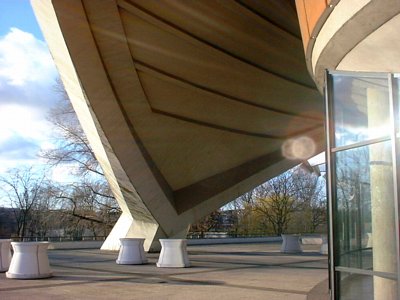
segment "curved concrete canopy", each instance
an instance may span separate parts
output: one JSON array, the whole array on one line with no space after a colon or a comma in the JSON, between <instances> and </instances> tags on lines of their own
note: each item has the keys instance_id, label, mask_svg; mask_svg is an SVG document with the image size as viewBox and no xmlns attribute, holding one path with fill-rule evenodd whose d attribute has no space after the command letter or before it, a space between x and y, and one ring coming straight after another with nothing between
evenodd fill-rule
<instances>
[{"instance_id":1,"label":"curved concrete canopy","mask_svg":"<svg viewBox=\"0 0 400 300\"><path fill-rule=\"evenodd\" d=\"M290 1L208 1L90 0L33 0L32 4L66 88L83 127L105 172L123 213L104 246L113 249L117 237L134 236L145 236L147 250L152 240L162 237L178 237L184 235L189 224L259 184L300 162L283 156L281 148L284 143L305 135L312 140L313 145L306 145L305 157L322 151L323 139L323 102L307 72L294 4Z\"/></svg>"},{"instance_id":2,"label":"curved concrete canopy","mask_svg":"<svg viewBox=\"0 0 400 300\"><path fill-rule=\"evenodd\" d=\"M326 9L319 21L318 32L314 32L313 43L308 43L307 56L308 67L321 91L324 83L325 69L346 71L379 72L398 72L400 68L400 38L398 32L400 24L400 2L396 0L381 0L377 1L365 0L335 0Z\"/></svg>"}]
</instances>

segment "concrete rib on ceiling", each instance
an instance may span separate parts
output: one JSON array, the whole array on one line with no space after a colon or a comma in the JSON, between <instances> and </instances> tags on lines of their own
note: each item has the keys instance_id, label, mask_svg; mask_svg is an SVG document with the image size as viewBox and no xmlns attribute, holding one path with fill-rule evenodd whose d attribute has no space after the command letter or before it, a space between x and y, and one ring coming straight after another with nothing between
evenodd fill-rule
<instances>
[{"instance_id":1,"label":"concrete rib on ceiling","mask_svg":"<svg viewBox=\"0 0 400 300\"><path fill-rule=\"evenodd\" d=\"M103 157L100 161L113 182L113 190L122 195L119 200L125 214L140 222L144 229L149 224L156 228L152 234L147 234L148 239L183 235L188 224L299 162L286 159L281 152L281 145L289 139L306 135L315 141L317 153L322 149L323 133L323 101L307 72L295 8L292 1L232 1L166 1L132 0L103 1L87 0L33 0L35 10L67 90L73 85L70 72L74 72L81 88L90 113L77 112L84 124L90 117L98 131L86 130L92 140L102 141L103 149L94 149L96 154ZM67 69L65 59L58 55L62 43L73 64ZM62 40L56 38L54 26L62 35ZM120 235L134 235L130 230Z\"/></svg>"}]
</instances>

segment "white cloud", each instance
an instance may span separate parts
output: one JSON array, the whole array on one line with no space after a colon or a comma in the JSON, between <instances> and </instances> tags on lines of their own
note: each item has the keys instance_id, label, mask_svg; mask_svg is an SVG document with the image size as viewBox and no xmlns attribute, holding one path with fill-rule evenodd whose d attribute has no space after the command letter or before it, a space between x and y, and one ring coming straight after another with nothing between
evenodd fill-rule
<instances>
[{"instance_id":1,"label":"white cloud","mask_svg":"<svg viewBox=\"0 0 400 300\"><path fill-rule=\"evenodd\" d=\"M11 137L16 135L25 138L33 139L42 142L42 140L47 139L51 130L51 126L45 118L46 112L29 106L25 106L18 104L15 105L11 104L1 105L0 116L0 143L5 141Z\"/></svg>"},{"instance_id":2,"label":"white cloud","mask_svg":"<svg viewBox=\"0 0 400 300\"><path fill-rule=\"evenodd\" d=\"M9 85L22 86L29 82L43 83L55 77L57 73L50 54L45 43L37 39L30 33L25 32L16 28L11 28L9 33L0 39L0 77Z\"/></svg>"},{"instance_id":3,"label":"white cloud","mask_svg":"<svg viewBox=\"0 0 400 300\"><path fill-rule=\"evenodd\" d=\"M73 174L78 168L78 166L74 164L61 164L52 168L51 173L51 179L58 182L63 183L73 182L77 179L76 178Z\"/></svg>"},{"instance_id":4,"label":"white cloud","mask_svg":"<svg viewBox=\"0 0 400 300\"><path fill-rule=\"evenodd\" d=\"M28 165L41 163L35 156L42 145L50 148L52 129L51 125L46 118L50 107L55 104L60 95L55 92L55 85L57 74L52 58L45 43L37 39L31 34L16 28L11 28L9 33L4 36L0 37L0 150L1 154L0 161L1 166L0 173L4 172L6 168L12 168L21 165Z\"/></svg>"}]
</instances>

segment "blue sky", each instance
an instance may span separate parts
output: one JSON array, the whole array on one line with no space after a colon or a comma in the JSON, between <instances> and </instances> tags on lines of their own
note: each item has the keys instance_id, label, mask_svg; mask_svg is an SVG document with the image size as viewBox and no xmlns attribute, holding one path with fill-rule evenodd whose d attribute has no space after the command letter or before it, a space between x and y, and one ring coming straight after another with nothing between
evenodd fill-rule
<instances>
[{"instance_id":1,"label":"blue sky","mask_svg":"<svg viewBox=\"0 0 400 300\"><path fill-rule=\"evenodd\" d=\"M0 0L0 175L8 169L17 167L43 163L38 159L37 154L40 149L52 148L52 129L46 118L50 107L55 104L59 96L55 92L54 86L58 75L52 59L38 25L29 1L25 0Z\"/></svg>"},{"instance_id":2,"label":"blue sky","mask_svg":"<svg viewBox=\"0 0 400 300\"><path fill-rule=\"evenodd\" d=\"M34 16L29 0L0 0L0 36L3 36L8 33L11 27L16 27L26 32L31 32L37 39L44 40L43 36Z\"/></svg>"}]
</instances>

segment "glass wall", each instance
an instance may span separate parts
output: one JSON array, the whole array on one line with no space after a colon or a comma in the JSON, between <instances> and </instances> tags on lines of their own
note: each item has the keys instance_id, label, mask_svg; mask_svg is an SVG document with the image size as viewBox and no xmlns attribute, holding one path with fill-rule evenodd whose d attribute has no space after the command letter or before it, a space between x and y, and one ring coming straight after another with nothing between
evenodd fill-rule
<instances>
[{"instance_id":1,"label":"glass wall","mask_svg":"<svg viewBox=\"0 0 400 300\"><path fill-rule=\"evenodd\" d=\"M331 244L330 251L331 289L335 299L399 299L399 209L398 186L399 126L399 91L398 78L390 74L369 74L328 72L326 91L327 123L327 137L328 187L330 199L330 236Z\"/></svg>"}]
</instances>

